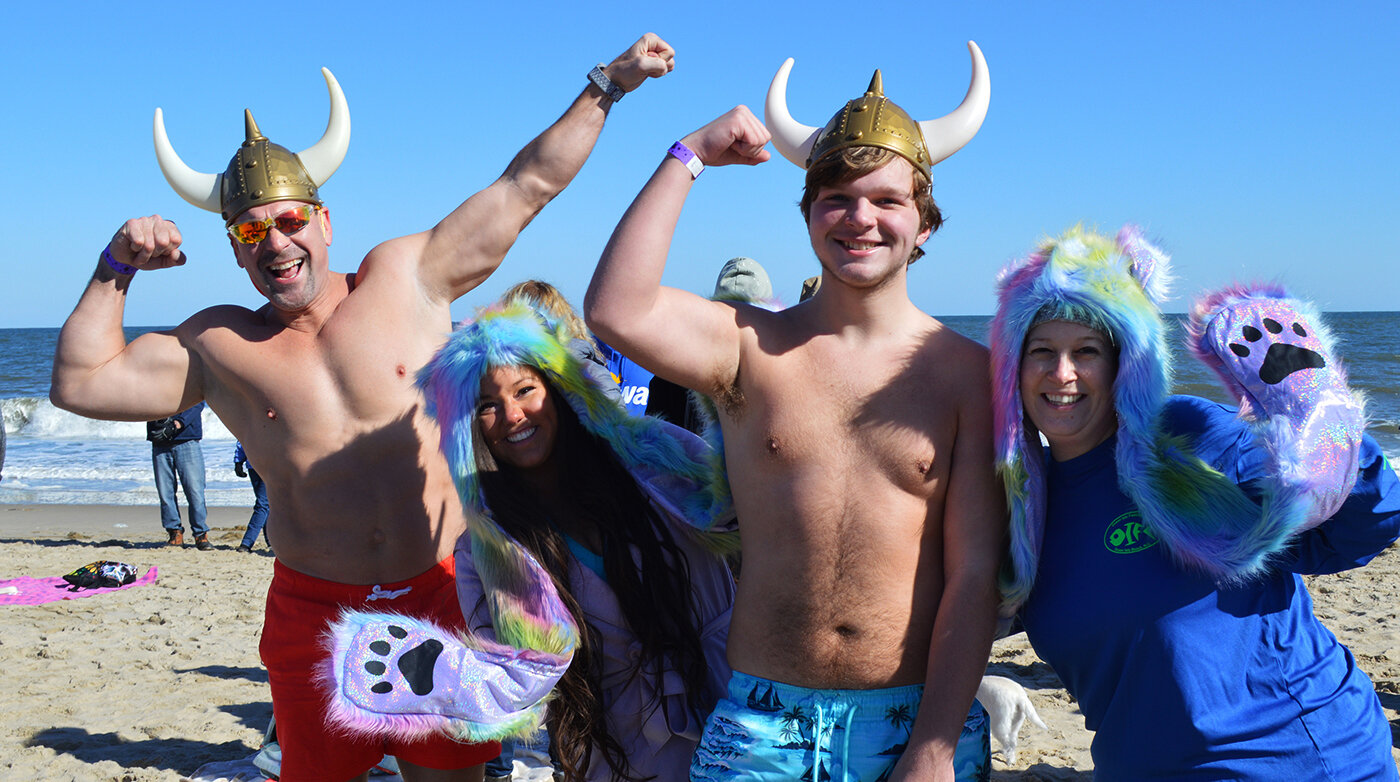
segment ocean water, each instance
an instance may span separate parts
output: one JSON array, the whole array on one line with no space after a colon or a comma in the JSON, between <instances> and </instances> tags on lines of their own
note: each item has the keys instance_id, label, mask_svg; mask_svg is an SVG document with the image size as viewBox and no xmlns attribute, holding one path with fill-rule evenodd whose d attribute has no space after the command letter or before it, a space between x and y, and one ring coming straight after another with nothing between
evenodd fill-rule
<instances>
[{"instance_id":1,"label":"ocean water","mask_svg":"<svg viewBox=\"0 0 1400 782\"><path fill-rule=\"evenodd\" d=\"M0 486L0 504L157 504L145 424L95 421L58 410L48 402L47 393L58 329L0 329L0 401L8 443ZM1367 393L1371 432L1393 463L1400 464L1400 312L1329 313L1328 322L1339 341L1353 385ZM203 450L207 469L206 502L213 506L252 506L250 484L232 471L233 436L212 411L205 409ZM1211 372L1179 349L1182 318L1174 315L1177 391L1228 402ZM954 316L943 320L960 332L985 344L989 318ZM150 329L128 329L128 340Z\"/></svg>"},{"instance_id":2,"label":"ocean water","mask_svg":"<svg viewBox=\"0 0 1400 782\"><path fill-rule=\"evenodd\" d=\"M1368 433L1376 439L1393 465L1400 468L1400 312L1337 312L1324 315L1330 330L1339 343L1339 350L1353 387L1363 391L1367 399ZM1170 314L1168 342L1174 354L1175 382L1174 392L1194 395L1233 405L1235 401L1226 395L1216 375L1184 348L1186 316ZM960 333L986 345L990 317L955 317L942 320Z\"/></svg>"},{"instance_id":3,"label":"ocean water","mask_svg":"<svg viewBox=\"0 0 1400 782\"><path fill-rule=\"evenodd\" d=\"M35 328L31 329L0 329L0 408L3 412L7 443L0 486L0 504L89 504L158 505L149 444L145 439L145 423L96 421L59 410L48 402L48 388L58 328ZM206 505L228 507L251 507L254 499L248 479L238 477L231 466L236 439L207 406L203 415L202 447L206 466ZM131 328L126 331L129 341L150 328Z\"/></svg>"}]
</instances>

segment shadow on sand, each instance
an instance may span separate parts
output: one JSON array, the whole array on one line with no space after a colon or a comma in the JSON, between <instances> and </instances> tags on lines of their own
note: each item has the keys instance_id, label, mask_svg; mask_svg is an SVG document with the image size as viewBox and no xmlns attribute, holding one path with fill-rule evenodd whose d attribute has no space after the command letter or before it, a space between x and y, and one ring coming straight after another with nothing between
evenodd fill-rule
<instances>
[{"instance_id":1,"label":"shadow on sand","mask_svg":"<svg viewBox=\"0 0 1400 782\"><path fill-rule=\"evenodd\" d=\"M0 544L13 543L23 543L45 547L75 547L98 548L114 547L135 550L148 550L163 549L167 547L166 542L142 541L135 541L115 539L98 540L85 538L76 533L69 533L69 537L60 539L16 537L6 538L0 538Z\"/></svg>"},{"instance_id":2,"label":"shadow on sand","mask_svg":"<svg viewBox=\"0 0 1400 782\"><path fill-rule=\"evenodd\" d=\"M1013 679L1029 689L1063 689L1063 684L1050 666L1042 661L1038 661L1028 664L1000 661L989 663L986 672L991 675L998 675Z\"/></svg>"},{"instance_id":3,"label":"shadow on sand","mask_svg":"<svg viewBox=\"0 0 1400 782\"><path fill-rule=\"evenodd\" d=\"M24 743L31 747L45 747L89 764L111 761L126 769L139 768L154 768L187 775L205 763L247 758L256 750L241 741L231 741L218 744L179 738L149 739L134 741L127 740L114 733L91 733L80 727L55 727L38 732ZM94 773L94 778L105 776Z\"/></svg>"},{"instance_id":4,"label":"shadow on sand","mask_svg":"<svg viewBox=\"0 0 1400 782\"><path fill-rule=\"evenodd\" d=\"M259 732L265 732L272 718L273 710L270 700L266 702L256 702L244 704L233 704L220 707L220 710L236 718L245 726Z\"/></svg>"},{"instance_id":5,"label":"shadow on sand","mask_svg":"<svg viewBox=\"0 0 1400 782\"><path fill-rule=\"evenodd\" d=\"M1377 692L1380 702L1384 709L1391 712L1400 712L1400 694L1380 690L1383 685L1388 684L1393 688L1393 684L1386 683L1378 686ZM1389 720L1392 737L1392 747L1400 748L1400 718Z\"/></svg>"},{"instance_id":6,"label":"shadow on sand","mask_svg":"<svg viewBox=\"0 0 1400 782\"><path fill-rule=\"evenodd\" d=\"M172 669L175 674L190 673L196 673L219 679L229 680L242 679L256 683L268 683L268 675L266 670L261 667L241 667L217 665L208 665L199 667L183 669Z\"/></svg>"},{"instance_id":7,"label":"shadow on sand","mask_svg":"<svg viewBox=\"0 0 1400 782\"><path fill-rule=\"evenodd\" d=\"M97 548L118 548L130 550L162 550L169 547L165 541L136 541L117 539L106 539L100 540L83 537L80 533L69 533L69 537L58 539L16 537L0 538L0 544L21 543L51 548L70 547ZM270 558L274 555L270 549L264 547L254 549L248 556L257 556ZM212 541L214 551L234 551L238 543L222 544ZM183 550L205 554L209 552L199 552L191 542L183 546Z\"/></svg>"},{"instance_id":8,"label":"shadow on sand","mask_svg":"<svg viewBox=\"0 0 1400 782\"><path fill-rule=\"evenodd\" d=\"M1064 768L1053 766L1043 763L1038 763L1023 770L1011 770L993 771L989 778L993 782L1091 782L1093 775L1093 771L1081 771L1070 768Z\"/></svg>"}]
</instances>

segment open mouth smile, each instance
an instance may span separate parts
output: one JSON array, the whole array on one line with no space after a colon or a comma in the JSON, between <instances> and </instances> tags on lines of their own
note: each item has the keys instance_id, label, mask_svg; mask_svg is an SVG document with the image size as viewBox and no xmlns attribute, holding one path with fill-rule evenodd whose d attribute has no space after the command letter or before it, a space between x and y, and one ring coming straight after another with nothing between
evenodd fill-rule
<instances>
[{"instance_id":1,"label":"open mouth smile","mask_svg":"<svg viewBox=\"0 0 1400 782\"><path fill-rule=\"evenodd\" d=\"M505 438L507 442L514 443L522 442L528 439L534 435L539 427L530 427L519 432L513 433L509 435Z\"/></svg>"},{"instance_id":2,"label":"open mouth smile","mask_svg":"<svg viewBox=\"0 0 1400 782\"><path fill-rule=\"evenodd\" d=\"M295 258L271 264L266 267L267 271L274 277L278 279L285 279L294 277L299 270L304 261L304 258Z\"/></svg>"}]
</instances>

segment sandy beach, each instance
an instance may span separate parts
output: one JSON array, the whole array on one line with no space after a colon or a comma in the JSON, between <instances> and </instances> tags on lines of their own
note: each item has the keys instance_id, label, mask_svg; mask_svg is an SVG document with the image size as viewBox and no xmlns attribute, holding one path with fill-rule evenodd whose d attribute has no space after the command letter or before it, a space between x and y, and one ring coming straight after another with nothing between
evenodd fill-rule
<instances>
[{"instance_id":1,"label":"sandy beach","mask_svg":"<svg viewBox=\"0 0 1400 782\"><path fill-rule=\"evenodd\" d=\"M212 552L168 548L154 508L134 506L0 506L0 579L59 576L94 560L117 560L160 569L156 583L78 599L28 606L1 606L5 630L0 635L0 688L10 705L0 726L0 778L8 780L181 780L206 763L246 759L256 751L272 710L266 677L256 653L264 600L274 561L262 546L251 555L235 553L249 511L239 508L210 508ZM1365 569L1309 580L1319 616L1350 648L1375 683L1395 734L1400 739L1400 551L1394 546ZM1090 780L1089 740L1076 707L1047 666L1035 656L1021 635L996 643L988 670L1023 683L1048 729L1023 727L1016 766L1007 768L994 742L994 780Z\"/></svg>"},{"instance_id":2,"label":"sandy beach","mask_svg":"<svg viewBox=\"0 0 1400 782\"><path fill-rule=\"evenodd\" d=\"M266 677L256 650L273 559L260 544L253 555L235 553L249 510L238 508L209 508L213 552L168 548L156 509L149 506L0 506L0 578L60 576L94 560L115 560L160 570L155 584L33 606L3 606L5 631L0 634L0 688L9 704L0 733L0 780L179 780L207 762L247 758L256 751L272 712Z\"/></svg>"}]
</instances>

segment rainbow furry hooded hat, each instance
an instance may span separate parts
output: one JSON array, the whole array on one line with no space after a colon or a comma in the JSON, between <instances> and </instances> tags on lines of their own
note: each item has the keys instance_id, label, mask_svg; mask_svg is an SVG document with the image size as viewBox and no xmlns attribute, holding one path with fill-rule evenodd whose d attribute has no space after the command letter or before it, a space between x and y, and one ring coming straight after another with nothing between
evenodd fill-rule
<instances>
[{"instance_id":1,"label":"rainbow furry hooded hat","mask_svg":"<svg viewBox=\"0 0 1400 782\"><path fill-rule=\"evenodd\" d=\"M561 326L522 302L480 309L475 319L462 324L417 376L426 401L426 413L440 425L441 446L467 518L474 562L486 588L487 601L498 637L513 645L528 645L565 633L572 639L578 632L560 602L558 611L549 615L548 638L541 639L539 602L528 599L523 606L510 599L523 575L531 582L550 579L533 557L498 525L486 504L479 481L474 438L482 378L494 368L523 365L537 370L577 416L583 428L608 444L629 473L639 480L653 500L688 522L702 544L719 555L737 550L737 534L717 530L733 518L732 503L722 467L715 459L712 448L658 419L632 415L605 393L596 377L585 369L582 358L571 348Z\"/></svg>"},{"instance_id":2,"label":"rainbow furry hooded hat","mask_svg":"<svg viewBox=\"0 0 1400 782\"><path fill-rule=\"evenodd\" d=\"M499 529L485 503L478 478L473 436L482 378L492 369L507 366L528 366L539 372L576 414L583 428L609 445L628 472L652 485L651 495L694 527L705 546L716 553L729 553L738 545L735 535L717 529L734 517L729 489L721 466L711 458L713 448L659 419L631 415L613 399L609 398L555 324L522 303L480 309L475 320L463 324L420 372L417 380L426 400L426 412L437 421L441 431L441 445L473 532L478 527Z\"/></svg>"},{"instance_id":3,"label":"rainbow furry hooded hat","mask_svg":"<svg viewBox=\"0 0 1400 782\"><path fill-rule=\"evenodd\" d=\"M1058 238L1045 240L1035 252L1010 264L997 278L999 305L991 333L998 471L1004 482L1010 514L1010 558L1002 575L1003 615L1012 615L1027 598L1035 579L1044 530L1046 493L1043 450L1039 433L1025 416L1018 381L1024 341L1032 326L1047 320L1065 320L1088 325L1106 334L1118 351L1118 368L1112 391L1118 420L1115 458L1120 489L1137 505L1145 524L1177 562L1226 584L1258 573L1297 526L1293 508L1273 502L1266 487L1262 508L1230 480L1195 456L1186 442L1163 432L1160 418L1171 386L1172 370L1164 323L1158 308L1169 288L1169 256L1146 240L1136 226L1125 226L1114 239L1076 226Z\"/></svg>"},{"instance_id":4,"label":"rainbow furry hooded hat","mask_svg":"<svg viewBox=\"0 0 1400 782\"><path fill-rule=\"evenodd\" d=\"M451 632L425 621L393 614L346 612L330 629L327 659L318 676L329 690L329 721L357 735L417 738L441 731L461 740L478 741L531 733L541 722L549 692L570 664L579 632L548 571L494 520L480 488L473 441L481 380L492 368L528 365L541 373L588 431L605 440L658 507L691 523L700 542L719 555L737 549L737 535L729 530L734 514L717 451L685 432L656 419L632 416L608 396L567 343L558 323L547 322L524 303L478 311L478 317L457 329L417 377L429 414L440 424L441 444L466 516L472 556L492 620L496 640Z\"/></svg>"}]
</instances>

